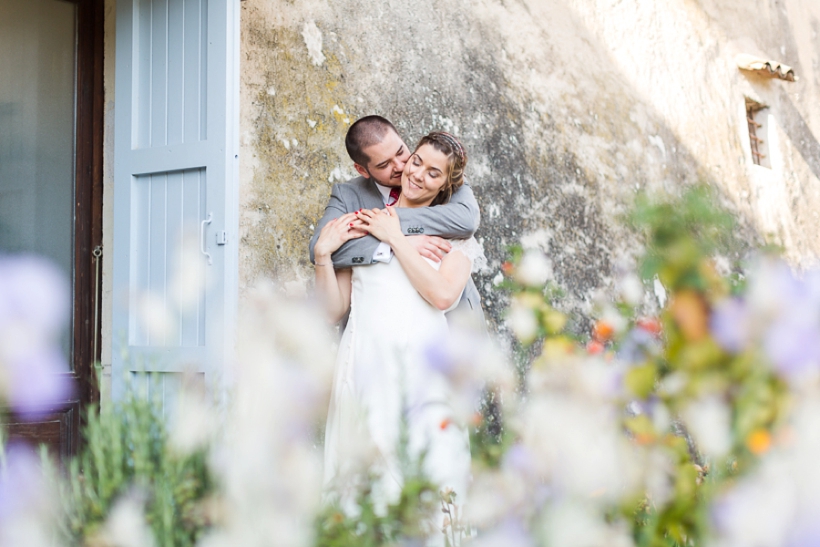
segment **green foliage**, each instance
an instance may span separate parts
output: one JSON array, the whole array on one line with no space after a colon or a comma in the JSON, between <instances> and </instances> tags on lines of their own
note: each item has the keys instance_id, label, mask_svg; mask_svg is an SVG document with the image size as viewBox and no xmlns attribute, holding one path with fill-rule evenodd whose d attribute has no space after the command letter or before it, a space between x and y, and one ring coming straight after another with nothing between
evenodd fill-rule
<instances>
[{"instance_id":1,"label":"green foliage","mask_svg":"<svg viewBox=\"0 0 820 547\"><path fill-rule=\"evenodd\" d=\"M123 402L110 411L97 412L90 408L85 433L87 443L81 454L70 462L68 482L64 487L63 497L66 510L66 532L71 542L82 543L102 533L101 528L116 502L123 496L131 496L144 501L145 518L154 535L157 545L162 547L193 546L209 523L202 502L214 488L203 451L180 455L169 446L166 425L155 401L129 394Z\"/></svg>"},{"instance_id":2,"label":"green foliage","mask_svg":"<svg viewBox=\"0 0 820 547\"><path fill-rule=\"evenodd\" d=\"M354 501L358 514L352 516L346 513L340 502L328 504L318 516L316 522L316 547L376 547L397 544L402 540L414 538L421 540L431 532L431 520L437 513L439 498L435 486L420 473L414 475L406 478L398 501L381 508L373 490L376 477L370 477L364 481L362 489Z\"/></svg>"},{"instance_id":3,"label":"green foliage","mask_svg":"<svg viewBox=\"0 0 820 547\"><path fill-rule=\"evenodd\" d=\"M697 290L706 290L714 280L714 274L704 267L704 257L709 257L716 251L727 252L738 245L733 235L735 221L731 215L716 205L717 199L713 190L703 184L685 190L680 198L672 198L665 200L655 200L644 194L639 195L631 214L627 218L629 224L646 234L646 250L640 268L641 275L646 279L653 279L656 275L668 290L675 290L688 287Z\"/></svg>"}]
</instances>

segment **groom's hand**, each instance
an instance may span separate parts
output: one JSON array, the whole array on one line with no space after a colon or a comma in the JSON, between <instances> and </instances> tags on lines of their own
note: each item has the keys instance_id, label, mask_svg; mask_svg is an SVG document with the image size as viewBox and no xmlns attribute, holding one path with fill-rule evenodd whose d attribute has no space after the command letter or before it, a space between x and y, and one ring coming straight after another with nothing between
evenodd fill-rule
<instances>
[{"instance_id":1,"label":"groom's hand","mask_svg":"<svg viewBox=\"0 0 820 547\"><path fill-rule=\"evenodd\" d=\"M439 263L443 257L452 250L449 241L437 236L421 235L415 235L413 236L407 236L407 239L414 248L418 251L420 255Z\"/></svg>"}]
</instances>

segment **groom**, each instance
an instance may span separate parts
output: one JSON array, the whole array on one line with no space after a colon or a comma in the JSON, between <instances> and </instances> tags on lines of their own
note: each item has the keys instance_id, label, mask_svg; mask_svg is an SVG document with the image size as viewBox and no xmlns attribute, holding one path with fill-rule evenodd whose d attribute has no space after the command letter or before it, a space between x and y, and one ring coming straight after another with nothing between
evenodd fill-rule
<instances>
[{"instance_id":1,"label":"groom","mask_svg":"<svg viewBox=\"0 0 820 547\"><path fill-rule=\"evenodd\" d=\"M401 174L411 153L393 125L383 117L372 115L359 119L349 128L345 141L347 151L359 176L341 184L335 184L332 188L330 199L310 241L310 260L314 263L314 247L320 232L326 223L345 214L362 209L384 208L397 200L401 190ZM464 239L471 237L478 228L480 217L478 205L470 187L464 184L452 196L449 203L430 207L397 209L402 230L422 256L438 261L450 250L450 244L443 238ZM334 268L343 268L371 265L375 262L388 262L392 257L392 251L388 245L369 235L345 242L332 256ZM457 307L447 315L449 320L453 314L468 314L471 322L486 329L478 291L471 277Z\"/></svg>"}]
</instances>

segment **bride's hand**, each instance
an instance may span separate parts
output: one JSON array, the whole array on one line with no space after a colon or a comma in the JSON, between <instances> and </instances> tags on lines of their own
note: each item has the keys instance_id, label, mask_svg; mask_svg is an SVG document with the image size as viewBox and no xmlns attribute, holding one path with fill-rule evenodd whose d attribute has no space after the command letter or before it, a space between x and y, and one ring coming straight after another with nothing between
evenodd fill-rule
<instances>
[{"instance_id":1,"label":"bride's hand","mask_svg":"<svg viewBox=\"0 0 820 547\"><path fill-rule=\"evenodd\" d=\"M317 262L324 262L324 259L329 257L347 241L362 237L368 233L362 229L362 222L357 218L355 213L348 213L327 223L322 229L314 247L314 256Z\"/></svg>"},{"instance_id":2,"label":"bride's hand","mask_svg":"<svg viewBox=\"0 0 820 547\"><path fill-rule=\"evenodd\" d=\"M361 229L366 231L378 239L384 242L388 242L392 238L403 236L401 229L400 221L394 207L388 206L384 210L376 209L371 210L363 209L357 215L362 222Z\"/></svg>"}]
</instances>

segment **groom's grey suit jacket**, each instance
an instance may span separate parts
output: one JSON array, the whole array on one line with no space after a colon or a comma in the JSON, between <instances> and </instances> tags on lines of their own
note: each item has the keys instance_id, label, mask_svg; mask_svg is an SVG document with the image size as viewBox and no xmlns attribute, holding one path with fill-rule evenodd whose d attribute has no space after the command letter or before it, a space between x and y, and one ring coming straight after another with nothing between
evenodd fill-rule
<instances>
[{"instance_id":1,"label":"groom's grey suit jacket","mask_svg":"<svg viewBox=\"0 0 820 547\"><path fill-rule=\"evenodd\" d=\"M464 239L471 237L479 226L480 216L477 202L470 187L464 184L453 195L448 204L419 208L400 208L399 217L403 233L407 235L433 235L445 238ZM384 208L384 202L381 194L373 181L360 176L332 187L330 199L310 241L310 260L315 263L314 248L320 232L326 223L347 213L363 209ZM345 243L332 255L334 268L371 265L380 240L368 235ZM470 313L475 323L484 327L485 323L479 294L471 277L466 286L460 302L456 308L447 314L449 320L451 314Z\"/></svg>"}]
</instances>

